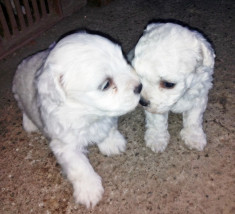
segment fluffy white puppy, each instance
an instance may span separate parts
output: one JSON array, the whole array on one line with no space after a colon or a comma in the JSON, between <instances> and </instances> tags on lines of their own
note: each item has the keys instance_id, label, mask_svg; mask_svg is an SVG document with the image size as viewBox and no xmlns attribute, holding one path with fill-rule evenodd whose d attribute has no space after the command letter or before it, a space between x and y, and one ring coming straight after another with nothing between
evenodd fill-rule
<instances>
[{"instance_id":1,"label":"fluffy white puppy","mask_svg":"<svg viewBox=\"0 0 235 214\"><path fill-rule=\"evenodd\" d=\"M203 150L206 144L206 136L202 129L203 115L206 108L208 99L208 92L212 85L212 77L214 65L214 60L215 54L209 42L198 32L177 24L169 23L153 23L148 25L142 36L139 40L134 50L129 53L128 57L139 76L143 85L140 102L144 107L146 115L146 126L145 141L147 146L151 148L154 152L160 152L164 151L169 141L168 124L168 115L169 111L183 114L183 128L180 133L182 138L187 146L191 149Z\"/></svg>"},{"instance_id":2,"label":"fluffy white puppy","mask_svg":"<svg viewBox=\"0 0 235 214\"><path fill-rule=\"evenodd\" d=\"M117 129L117 117L135 109L139 102L142 85L140 83L138 76L134 73L133 69L126 61L123 56L120 46L103 37L83 32L78 32L64 38L53 47L27 58L19 65L14 78L13 85L13 91L16 99L23 113L23 127L27 132L40 131L44 133L50 140L50 147L64 171L67 177L72 184L74 189L74 195L76 202L86 205L88 207L96 205L101 198L104 190L103 189L100 176L95 172L86 156L86 147L91 144L96 143L102 153L106 155L119 154L125 150L126 141Z\"/></svg>"}]
</instances>

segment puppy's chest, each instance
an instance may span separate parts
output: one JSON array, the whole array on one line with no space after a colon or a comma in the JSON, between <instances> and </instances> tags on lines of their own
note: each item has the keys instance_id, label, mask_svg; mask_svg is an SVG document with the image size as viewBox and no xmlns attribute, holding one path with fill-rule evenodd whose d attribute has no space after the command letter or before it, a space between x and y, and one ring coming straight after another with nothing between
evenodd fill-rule
<instances>
[{"instance_id":1,"label":"puppy's chest","mask_svg":"<svg viewBox=\"0 0 235 214\"><path fill-rule=\"evenodd\" d=\"M81 136L85 138L91 143L98 143L103 141L108 135L113 125L113 121L111 118L107 118L107 119L98 120L94 122L88 126L82 131L80 133Z\"/></svg>"},{"instance_id":2,"label":"puppy's chest","mask_svg":"<svg viewBox=\"0 0 235 214\"><path fill-rule=\"evenodd\" d=\"M204 88L202 83L200 83L189 89L186 92L175 104L172 108L171 111L175 113L181 113L187 111L192 108L192 107L196 105L196 103L200 103L200 101L205 95L205 93L209 90L205 88Z\"/></svg>"},{"instance_id":3,"label":"puppy's chest","mask_svg":"<svg viewBox=\"0 0 235 214\"><path fill-rule=\"evenodd\" d=\"M192 107L194 103L194 101L193 103L194 99L190 97L185 96L183 97L176 103L175 104L172 108L171 111L175 113L181 113L186 111L192 108Z\"/></svg>"}]
</instances>

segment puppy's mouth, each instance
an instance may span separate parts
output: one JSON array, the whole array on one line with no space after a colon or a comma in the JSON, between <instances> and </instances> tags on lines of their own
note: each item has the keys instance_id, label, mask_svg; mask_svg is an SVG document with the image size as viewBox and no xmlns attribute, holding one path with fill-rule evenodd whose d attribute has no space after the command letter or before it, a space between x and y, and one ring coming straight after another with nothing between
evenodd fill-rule
<instances>
[{"instance_id":1,"label":"puppy's mouth","mask_svg":"<svg viewBox=\"0 0 235 214\"><path fill-rule=\"evenodd\" d=\"M163 114L166 112L162 112L158 111L155 107L154 109L152 105L149 104L151 104L150 101L145 99L146 98L141 97L139 103L144 109L150 113L155 114Z\"/></svg>"}]
</instances>

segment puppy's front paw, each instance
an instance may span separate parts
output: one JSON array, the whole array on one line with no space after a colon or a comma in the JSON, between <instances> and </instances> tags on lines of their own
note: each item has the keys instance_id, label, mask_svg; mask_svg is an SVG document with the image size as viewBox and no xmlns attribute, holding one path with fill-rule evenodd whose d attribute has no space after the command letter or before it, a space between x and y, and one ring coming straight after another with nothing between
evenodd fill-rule
<instances>
[{"instance_id":1,"label":"puppy's front paw","mask_svg":"<svg viewBox=\"0 0 235 214\"><path fill-rule=\"evenodd\" d=\"M102 154L107 155L107 156L120 154L125 151L126 147L126 141L122 135L118 132L117 131L114 135L110 136L103 141L102 143L98 144L99 149Z\"/></svg>"},{"instance_id":2,"label":"puppy's front paw","mask_svg":"<svg viewBox=\"0 0 235 214\"><path fill-rule=\"evenodd\" d=\"M74 196L76 203L79 203L84 205L88 208L92 207L93 208L101 199L104 191L101 180L100 175L99 177L96 173L95 176L89 177L87 177L82 180L73 183L74 189Z\"/></svg>"},{"instance_id":3,"label":"puppy's front paw","mask_svg":"<svg viewBox=\"0 0 235 214\"><path fill-rule=\"evenodd\" d=\"M199 151L202 151L206 145L207 144L206 137L206 136L202 129L192 128L183 128L180 133L181 137L184 141L186 145L187 145L189 149L195 149Z\"/></svg>"},{"instance_id":4,"label":"puppy's front paw","mask_svg":"<svg viewBox=\"0 0 235 214\"><path fill-rule=\"evenodd\" d=\"M168 144L170 137L169 133L168 132L164 133L158 134L157 133L153 131L148 131L148 129L145 135L145 138L146 146L149 147L152 151L157 153L159 152L163 152L166 148Z\"/></svg>"}]
</instances>

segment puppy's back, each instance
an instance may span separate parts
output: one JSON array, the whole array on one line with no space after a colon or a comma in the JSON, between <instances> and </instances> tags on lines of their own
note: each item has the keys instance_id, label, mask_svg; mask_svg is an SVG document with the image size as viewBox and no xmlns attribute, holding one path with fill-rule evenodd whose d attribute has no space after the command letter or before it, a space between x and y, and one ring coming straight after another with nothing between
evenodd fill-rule
<instances>
[{"instance_id":1,"label":"puppy's back","mask_svg":"<svg viewBox=\"0 0 235 214\"><path fill-rule=\"evenodd\" d=\"M40 118L36 101L36 97L35 78L37 71L41 68L45 61L50 51L50 49L43 51L28 57L25 59L19 64L14 77L13 82L13 86L12 90L14 94L15 99L17 100L18 104L21 109L32 121L38 128L41 128L41 122Z\"/></svg>"}]
</instances>

